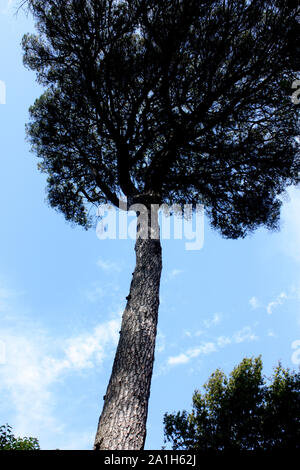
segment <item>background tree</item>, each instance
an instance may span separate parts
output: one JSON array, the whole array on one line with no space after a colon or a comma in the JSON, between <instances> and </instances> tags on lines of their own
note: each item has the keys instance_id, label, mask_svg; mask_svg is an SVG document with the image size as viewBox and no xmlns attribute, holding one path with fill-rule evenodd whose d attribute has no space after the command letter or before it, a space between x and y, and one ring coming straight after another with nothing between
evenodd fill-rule
<instances>
[{"instance_id":1,"label":"background tree","mask_svg":"<svg viewBox=\"0 0 300 470\"><path fill-rule=\"evenodd\" d=\"M39 442L36 438L28 437L21 438L19 437L16 438L12 432L12 427L7 424L0 427L0 450L40 450Z\"/></svg>"},{"instance_id":2,"label":"background tree","mask_svg":"<svg viewBox=\"0 0 300 470\"><path fill-rule=\"evenodd\" d=\"M87 228L93 225L93 205L109 202L118 207L120 197L127 197L128 206L142 202L148 210L155 204L204 204L212 225L226 237L238 239L260 226L277 228L281 203L279 197L287 186L299 182L299 148L295 138L299 134L298 109L291 101L291 85L299 68L297 39L299 31L299 1L281 0L127 0L27 0L36 23L37 35L25 35L23 42L25 65L36 72L38 82L47 89L30 109L31 119L27 131L33 150L40 159L39 168L48 175L48 199L51 206L63 213L67 220ZM95 441L95 449L143 449L146 433L146 422L154 355L162 261L156 208L152 213L152 227L138 223L136 247L136 265L123 318L119 343Z\"/></svg>"},{"instance_id":3,"label":"background tree","mask_svg":"<svg viewBox=\"0 0 300 470\"><path fill-rule=\"evenodd\" d=\"M291 450L300 449L300 373L286 370L279 364L275 369L269 383L262 374L262 361L260 357L253 359L244 359L231 373L228 379L220 369L215 371L204 386L204 394L196 390L193 396L193 406L191 414L185 411L172 414L165 413L164 422L165 441L171 441L173 449L190 449L219 451L230 450Z\"/></svg>"}]
</instances>

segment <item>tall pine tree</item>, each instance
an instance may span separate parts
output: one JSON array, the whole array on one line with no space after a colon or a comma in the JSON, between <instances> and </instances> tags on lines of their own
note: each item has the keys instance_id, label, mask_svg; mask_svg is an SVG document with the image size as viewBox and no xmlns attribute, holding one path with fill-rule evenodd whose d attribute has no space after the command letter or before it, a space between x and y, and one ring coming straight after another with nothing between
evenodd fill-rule
<instances>
[{"instance_id":1,"label":"tall pine tree","mask_svg":"<svg viewBox=\"0 0 300 470\"><path fill-rule=\"evenodd\" d=\"M48 199L51 206L62 212L68 220L88 228L92 225L89 209L91 205L109 202L118 207L120 197L127 197L128 206L141 203L149 210L159 204L203 204L212 225L228 238L242 237L260 226L277 228L280 212L280 196L287 186L299 183L299 148L296 137L299 133L298 108L291 100L292 84L300 67L298 39L299 31L299 1L282 0L27 0L27 5L35 19L37 34L24 36L23 41L25 65L36 72L39 82L46 90L30 109L31 118L27 131L33 150L40 160L39 168L48 175ZM154 356L162 260L157 211L153 210L147 224L138 225L136 248L136 265L122 322L120 338L95 441L95 449L142 449L145 441L147 411Z\"/></svg>"}]
</instances>

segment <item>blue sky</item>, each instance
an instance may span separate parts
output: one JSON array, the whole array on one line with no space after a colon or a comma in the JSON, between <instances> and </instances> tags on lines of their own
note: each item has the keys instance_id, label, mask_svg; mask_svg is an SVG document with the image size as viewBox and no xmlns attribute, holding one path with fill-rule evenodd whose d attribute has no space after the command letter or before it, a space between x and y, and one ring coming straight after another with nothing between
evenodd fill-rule
<instances>
[{"instance_id":1,"label":"blue sky","mask_svg":"<svg viewBox=\"0 0 300 470\"><path fill-rule=\"evenodd\" d=\"M117 343L120 321L134 266L134 240L98 240L95 229L86 232L79 227L72 227L45 202L45 178L36 168L37 162L26 141L24 127L28 117L28 108L41 93L33 74L23 68L20 42L23 34L33 29L32 21L23 14L14 17L11 2L0 0L0 80L6 84L6 104L0 104L1 165L0 178L0 204L1 210L0 255L0 425L8 422L18 435L38 436L42 449L91 449ZM298 368L300 361L300 191L291 187L285 198L280 233L270 233L263 228L244 240L232 241L223 239L205 223L204 247L198 251L187 251L183 240L163 240L163 269L157 345L148 420L147 449L159 449L163 444L163 414L184 408L190 409L192 394L196 388L200 388L216 368L221 368L227 373L245 357L262 355L265 373L268 377L280 359L285 367Z\"/></svg>"}]
</instances>

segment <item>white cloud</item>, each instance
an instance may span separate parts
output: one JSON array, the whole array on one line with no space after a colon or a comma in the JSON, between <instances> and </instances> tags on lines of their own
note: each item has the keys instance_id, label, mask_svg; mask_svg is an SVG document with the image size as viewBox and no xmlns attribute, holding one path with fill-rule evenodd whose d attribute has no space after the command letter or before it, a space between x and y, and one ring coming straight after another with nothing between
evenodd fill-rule
<instances>
[{"instance_id":1,"label":"white cloud","mask_svg":"<svg viewBox=\"0 0 300 470\"><path fill-rule=\"evenodd\" d=\"M0 287L0 298L3 299L8 299L15 296L16 294L15 292L9 289L2 287Z\"/></svg>"},{"instance_id":2,"label":"white cloud","mask_svg":"<svg viewBox=\"0 0 300 470\"><path fill-rule=\"evenodd\" d=\"M188 354L190 358L198 357L199 355L203 354L205 355L216 351L216 347L214 343L212 342L206 342L204 343L198 347L193 348L188 350L187 354Z\"/></svg>"},{"instance_id":3,"label":"white cloud","mask_svg":"<svg viewBox=\"0 0 300 470\"><path fill-rule=\"evenodd\" d=\"M215 343L211 342L206 342L202 344L193 348L188 349L185 353L182 353L177 356L175 356L169 357L167 361L168 365L176 365L188 363L191 359L198 357L201 355L206 355L216 351L217 349Z\"/></svg>"},{"instance_id":4,"label":"white cloud","mask_svg":"<svg viewBox=\"0 0 300 470\"><path fill-rule=\"evenodd\" d=\"M204 331L202 330L198 330L195 332L195 336L198 337L204 334Z\"/></svg>"},{"instance_id":5,"label":"white cloud","mask_svg":"<svg viewBox=\"0 0 300 470\"><path fill-rule=\"evenodd\" d=\"M251 327L249 326L247 326L242 329L234 334L233 337L233 341L236 343L242 343L246 341L253 341L258 339L258 338L253 332Z\"/></svg>"},{"instance_id":6,"label":"white cloud","mask_svg":"<svg viewBox=\"0 0 300 470\"><path fill-rule=\"evenodd\" d=\"M254 296L250 298L249 302L250 306L254 309L256 309L260 307L260 303L256 297Z\"/></svg>"},{"instance_id":7,"label":"white cloud","mask_svg":"<svg viewBox=\"0 0 300 470\"><path fill-rule=\"evenodd\" d=\"M103 324L98 325L91 334L84 334L74 338L68 339L66 342L66 346L64 349L65 355L65 359L59 363L64 369L71 368L78 369L95 367L93 366L102 362L105 357L105 348L109 343L116 344L119 336L118 334L120 327L120 320L115 319Z\"/></svg>"},{"instance_id":8,"label":"white cloud","mask_svg":"<svg viewBox=\"0 0 300 470\"><path fill-rule=\"evenodd\" d=\"M254 341L259 338L255 335L250 326L246 326L232 335L232 337L220 336L214 341L203 342L203 343L199 345L189 349L183 353L176 356L172 356L167 359L167 364L171 366L189 363L193 359L203 355L211 354L228 345L235 343L237 344L250 341Z\"/></svg>"},{"instance_id":9,"label":"white cloud","mask_svg":"<svg viewBox=\"0 0 300 470\"><path fill-rule=\"evenodd\" d=\"M105 291L98 283L94 283L91 288L87 289L84 293L84 294L88 301L92 303L97 302L105 296Z\"/></svg>"},{"instance_id":10,"label":"white cloud","mask_svg":"<svg viewBox=\"0 0 300 470\"><path fill-rule=\"evenodd\" d=\"M92 282L90 286L82 291L82 295L90 302L93 303L97 302L97 303L105 298L109 298L111 302L114 299L115 304L119 304L120 295L121 291L119 283L115 282L111 280L107 282L106 280Z\"/></svg>"},{"instance_id":11,"label":"white cloud","mask_svg":"<svg viewBox=\"0 0 300 470\"><path fill-rule=\"evenodd\" d=\"M169 274L169 278L172 279L179 276L179 275L183 273L183 271L179 269L175 269L171 270Z\"/></svg>"},{"instance_id":12,"label":"white cloud","mask_svg":"<svg viewBox=\"0 0 300 470\"><path fill-rule=\"evenodd\" d=\"M98 259L97 262L97 266L101 268L103 270L109 272L121 272L122 269L121 268L120 264L118 264L114 262L101 259Z\"/></svg>"},{"instance_id":13,"label":"white cloud","mask_svg":"<svg viewBox=\"0 0 300 470\"><path fill-rule=\"evenodd\" d=\"M288 299L288 297L286 293L285 292L281 292L277 297L276 299L270 302L269 303L267 306L267 312L270 316L272 314L274 309L280 305L281 305L285 302L284 301Z\"/></svg>"},{"instance_id":14,"label":"white cloud","mask_svg":"<svg viewBox=\"0 0 300 470\"><path fill-rule=\"evenodd\" d=\"M190 331L186 330L184 332L184 336L191 337L192 337L192 333Z\"/></svg>"},{"instance_id":15,"label":"white cloud","mask_svg":"<svg viewBox=\"0 0 300 470\"><path fill-rule=\"evenodd\" d=\"M4 286L2 282L1 281L0 290L0 312L5 312L9 310L10 308L10 302L18 297L24 293L20 292L8 288Z\"/></svg>"},{"instance_id":16,"label":"white cloud","mask_svg":"<svg viewBox=\"0 0 300 470\"><path fill-rule=\"evenodd\" d=\"M185 354L179 354L181 355L170 357L168 358L167 363L170 365L175 365L184 364L190 361L190 357Z\"/></svg>"},{"instance_id":17,"label":"white cloud","mask_svg":"<svg viewBox=\"0 0 300 470\"><path fill-rule=\"evenodd\" d=\"M204 320L203 323L205 327L206 328L208 329L220 323L222 318L222 315L219 313L215 313L211 319Z\"/></svg>"},{"instance_id":18,"label":"white cloud","mask_svg":"<svg viewBox=\"0 0 300 470\"><path fill-rule=\"evenodd\" d=\"M203 335L204 333L204 331L202 330L197 330L194 332L190 332L192 331L185 330L183 333L184 336L189 337L199 337Z\"/></svg>"},{"instance_id":19,"label":"white cloud","mask_svg":"<svg viewBox=\"0 0 300 470\"><path fill-rule=\"evenodd\" d=\"M228 337L222 336L221 336L217 338L217 344L219 347L223 347L232 343L232 339Z\"/></svg>"},{"instance_id":20,"label":"white cloud","mask_svg":"<svg viewBox=\"0 0 300 470\"><path fill-rule=\"evenodd\" d=\"M120 318L116 317L109 321L98 325L90 332L77 336L59 340L51 338L46 332L28 325L24 328L8 327L0 331L0 338L5 347L5 361L0 367L0 390L5 409L0 410L2 415L11 408L14 415L14 430L16 434L38 436L42 447L44 438L48 445L51 440L55 441L55 435L64 436L64 425L55 416L55 406L56 400L53 386L59 380L63 380L66 374L70 374L100 365L108 355L114 351L118 338L118 332L120 328ZM73 441L81 437L74 435Z\"/></svg>"},{"instance_id":21,"label":"white cloud","mask_svg":"<svg viewBox=\"0 0 300 470\"><path fill-rule=\"evenodd\" d=\"M14 2L14 0L0 0L0 14L5 15L9 13Z\"/></svg>"},{"instance_id":22,"label":"white cloud","mask_svg":"<svg viewBox=\"0 0 300 470\"><path fill-rule=\"evenodd\" d=\"M9 396L6 406L13 406L15 414L16 432L19 434L31 433L33 435L37 434L41 427L45 426L53 431L56 431L56 424L52 414L51 394L49 388L50 384L56 380L57 376L54 369L47 368L47 355L44 338L41 333L35 331L32 338L28 335L1 330L0 335L5 345L5 363L0 368L0 386L1 394Z\"/></svg>"},{"instance_id":23,"label":"white cloud","mask_svg":"<svg viewBox=\"0 0 300 470\"><path fill-rule=\"evenodd\" d=\"M163 281L164 281L164 283L168 282L173 280L182 274L185 271L183 271L179 269L173 268L175 269L170 270L167 274Z\"/></svg>"}]
</instances>

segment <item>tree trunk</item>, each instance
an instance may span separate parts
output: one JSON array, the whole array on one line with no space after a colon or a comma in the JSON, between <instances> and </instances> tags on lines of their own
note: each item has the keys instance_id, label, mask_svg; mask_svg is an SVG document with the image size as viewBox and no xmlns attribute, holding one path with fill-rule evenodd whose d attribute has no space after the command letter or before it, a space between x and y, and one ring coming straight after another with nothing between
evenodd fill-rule
<instances>
[{"instance_id":1,"label":"tree trunk","mask_svg":"<svg viewBox=\"0 0 300 470\"><path fill-rule=\"evenodd\" d=\"M127 303L123 316L119 342L108 387L104 399L104 406L99 422L94 445L94 450L140 450L144 448L146 433L146 424L153 366L159 302L159 290L162 267L162 260L157 211L152 216L152 228L148 222L146 228L147 237L142 238L143 234L139 224L135 248L136 254L136 266L134 271Z\"/></svg>"}]
</instances>

